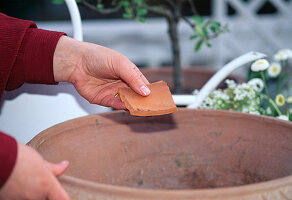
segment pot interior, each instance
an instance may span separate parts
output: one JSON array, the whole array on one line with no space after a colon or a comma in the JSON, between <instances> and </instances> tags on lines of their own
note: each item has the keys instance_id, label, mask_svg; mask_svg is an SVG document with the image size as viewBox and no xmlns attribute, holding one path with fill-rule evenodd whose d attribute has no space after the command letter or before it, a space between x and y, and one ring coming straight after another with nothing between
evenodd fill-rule
<instances>
[{"instance_id":1,"label":"pot interior","mask_svg":"<svg viewBox=\"0 0 292 200\"><path fill-rule=\"evenodd\" d=\"M93 115L69 121L46 130L31 141L29 145L35 147L48 161L57 162L66 159L71 163L65 174L75 177L99 183L140 188L163 189L182 189L211 188L236 186L267 181L287 176L292 174L292 123L265 117L224 111L194 110L183 109L178 112L170 115L150 117L134 117L123 111L116 111L99 115Z\"/></svg>"}]
</instances>

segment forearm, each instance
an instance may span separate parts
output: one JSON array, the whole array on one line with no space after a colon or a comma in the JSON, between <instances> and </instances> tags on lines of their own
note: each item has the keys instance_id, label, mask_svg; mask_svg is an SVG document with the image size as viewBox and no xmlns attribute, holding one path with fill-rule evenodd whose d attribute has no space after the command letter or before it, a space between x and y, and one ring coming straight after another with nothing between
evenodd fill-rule
<instances>
[{"instance_id":1,"label":"forearm","mask_svg":"<svg viewBox=\"0 0 292 200\"><path fill-rule=\"evenodd\" d=\"M72 74L76 68L77 66L82 64L82 59L83 51L81 42L78 41L66 36L62 36L59 40L56 47L54 54L53 61L53 68L54 78L56 82L72 82Z\"/></svg>"}]
</instances>

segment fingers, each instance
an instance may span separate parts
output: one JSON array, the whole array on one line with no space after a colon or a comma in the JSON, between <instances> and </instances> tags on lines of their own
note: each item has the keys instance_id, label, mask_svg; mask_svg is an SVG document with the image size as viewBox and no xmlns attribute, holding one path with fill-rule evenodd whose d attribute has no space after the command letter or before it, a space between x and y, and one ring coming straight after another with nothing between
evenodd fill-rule
<instances>
[{"instance_id":1,"label":"fingers","mask_svg":"<svg viewBox=\"0 0 292 200\"><path fill-rule=\"evenodd\" d=\"M65 161L63 161L58 164L54 164L46 161L46 163L51 172L56 176L59 176L63 174L69 165L69 163L66 159Z\"/></svg>"},{"instance_id":2,"label":"fingers","mask_svg":"<svg viewBox=\"0 0 292 200\"><path fill-rule=\"evenodd\" d=\"M126 109L125 105L121 100L119 96L115 97L114 98L112 101L111 106L112 107L116 109Z\"/></svg>"},{"instance_id":3,"label":"fingers","mask_svg":"<svg viewBox=\"0 0 292 200\"><path fill-rule=\"evenodd\" d=\"M149 82L139 69L136 67L139 71L138 73L139 73L141 78L146 85L147 85L151 84Z\"/></svg>"},{"instance_id":4,"label":"fingers","mask_svg":"<svg viewBox=\"0 0 292 200\"><path fill-rule=\"evenodd\" d=\"M63 174L69 165L69 162L66 160L63 161L57 164L55 164L45 161L49 169L52 173L53 174L52 179L52 186L49 191L48 195L48 199L51 200L70 200L70 198L63 188L62 187L57 179L54 177L55 176L59 176Z\"/></svg>"},{"instance_id":5,"label":"fingers","mask_svg":"<svg viewBox=\"0 0 292 200\"><path fill-rule=\"evenodd\" d=\"M55 177L52 178L54 178L51 190L49 192L48 196L48 200L70 200L70 198L66 192L62 187L59 182Z\"/></svg>"},{"instance_id":6,"label":"fingers","mask_svg":"<svg viewBox=\"0 0 292 200\"><path fill-rule=\"evenodd\" d=\"M129 67L122 67L120 74L121 77L134 91L143 96L147 96L150 94L150 90L147 86L149 83L147 79L145 77L140 71L134 64L130 62L131 63L127 66Z\"/></svg>"},{"instance_id":7,"label":"fingers","mask_svg":"<svg viewBox=\"0 0 292 200\"><path fill-rule=\"evenodd\" d=\"M111 94L104 96L100 101L99 105L107 106L117 109L124 109L126 108L124 103L123 103L118 95L116 96L115 94L115 96Z\"/></svg>"}]
</instances>

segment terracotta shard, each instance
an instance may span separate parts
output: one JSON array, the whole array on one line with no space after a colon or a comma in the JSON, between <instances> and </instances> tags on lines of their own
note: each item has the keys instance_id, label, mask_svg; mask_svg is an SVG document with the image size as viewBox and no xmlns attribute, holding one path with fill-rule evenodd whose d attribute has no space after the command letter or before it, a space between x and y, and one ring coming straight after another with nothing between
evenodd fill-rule
<instances>
[{"instance_id":1,"label":"terracotta shard","mask_svg":"<svg viewBox=\"0 0 292 200\"><path fill-rule=\"evenodd\" d=\"M169 88L166 83L167 82L162 81L158 81L149 85L148 86L151 91L150 95L146 97L144 97L140 95L135 92L130 88L129 87L119 88L118 93L119 94L121 99L125 104L126 107L129 111L131 115L138 116L146 116L163 115L175 112L178 110L172 98Z\"/></svg>"}]
</instances>

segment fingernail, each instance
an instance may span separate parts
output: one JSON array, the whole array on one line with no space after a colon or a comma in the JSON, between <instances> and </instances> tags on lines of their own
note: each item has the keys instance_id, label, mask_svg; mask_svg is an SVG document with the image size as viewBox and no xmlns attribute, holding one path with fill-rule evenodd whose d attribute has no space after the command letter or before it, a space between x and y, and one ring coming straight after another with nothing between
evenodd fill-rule
<instances>
[{"instance_id":1,"label":"fingernail","mask_svg":"<svg viewBox=\"0 0 292 200\"><path fill-rule=\"evenodd\" d=\"M69 164L70 163L66 160L63 161L59 164L65 166Z\"/></svg>"},{"instance_id":2,"label":"fingernail","mask_svg":"<svg viewBox=\"0 0 292 200\"><path fill-rule=\"evenodd\" d=\"M140 86L140 91L145 95L149 95L150 93L150 91L148 87L144 86L142 86L141 88Z\"/></svg>"}]
</instances>

